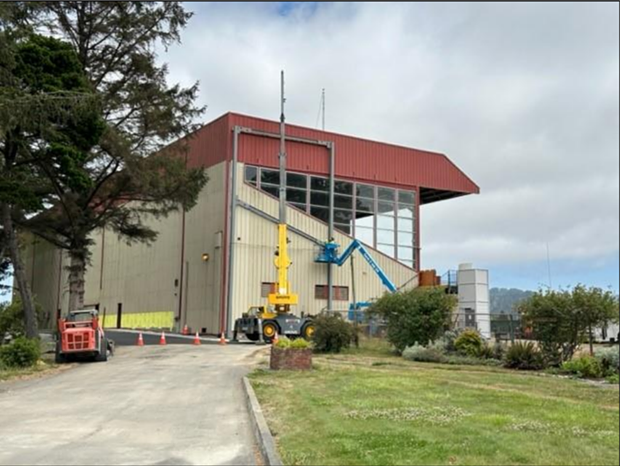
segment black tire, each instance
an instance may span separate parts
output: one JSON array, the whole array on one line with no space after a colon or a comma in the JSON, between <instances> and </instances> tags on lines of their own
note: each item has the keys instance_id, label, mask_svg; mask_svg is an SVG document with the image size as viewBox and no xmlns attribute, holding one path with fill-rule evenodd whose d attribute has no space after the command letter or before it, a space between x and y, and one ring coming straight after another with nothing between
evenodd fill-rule
<instances>
[{"instance_id":1,"label":"black tire","mask_svg":"<svg viewBox=\"0 0 620 466\"><path fill-rule=\"evenodd\" d=\"M255 333L251 334L247 334L245 335L247 339L253 342L255 342L259 340L260 339L260 335L258 333Z\"/></svg>"},{"instance_id":2,"label":"black tire","mask_svg":"<svg viewBox=\"0 0 620 466\"><path fill-rule=\"evenodd\" d=\"M107 354L108 350L108 343L107 338L104 337L101 341L100 350L100 351L95 357L95 361L98 362L106 362L108 358Z\"/></svg>"},{"instance_id":3,"label":"black tire","mask_svg":"<svg viewBox=\"0 0 620 466\"><path fill-rule=\"evenodd\" d=\"M263 338L264 342L268 344L271 343L276 333L280 333L279 327L277 323L273 321L268 321L263 323Z\"/></svg>"},{"instance_id":4,"label":"black tire","mask_svg":"<svg viewBox=\"0 0 620 466\"><path fill-rule=\"evenodd\" d=\"M67 360L66 355L62 354L61 351L61 343L59 340L56 344L55 355L55 363L57 364L61 364L67 362Z\"/></svg>"},{"instance_id":5,"label":"black tire","mask_svg":"<svg viewBox=\"0 0 620 466\"><path fill-rule=\"evenodd\" d=\"M313 322L307 322L302 326L301 333L301 337L307 340L307 341L311 341L315 330L315 326L314 326Z\"/></svg>"}]
</instances>

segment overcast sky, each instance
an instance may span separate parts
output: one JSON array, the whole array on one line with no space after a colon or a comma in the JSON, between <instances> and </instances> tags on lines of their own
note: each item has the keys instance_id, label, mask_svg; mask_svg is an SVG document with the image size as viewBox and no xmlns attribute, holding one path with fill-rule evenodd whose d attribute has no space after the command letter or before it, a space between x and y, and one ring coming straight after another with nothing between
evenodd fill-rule
<instances>
[{"instance_id":1,"label":"overcast sky","mask_svg":"<svg viewBox=\"0 0 620 466\"><path fill-rule=\"evenodd\" d=\"M582 282L618 289L619 248L619 4L395 4L253 4L206 3L186 5L196 13L182 37L183 43L160 57L170 64L170 79L187 84L200 80L200 100L209 107L204 120L209 121L230 110L273 119L278 119L279 69L287 70L287 120L292 123L316 127L321 88L327 88L327 130L446 153L462 169L481 186L481 194L422 207L422 266L443 271L465 261L491 270L492 285L534 288L548 284L547 243L551 259L551 280L554 287Z\"/></svg>"},{"instance_id":2,"label":"overcast sky","mask_svg":"<svg viewBox=\"0 0 620 466\"><path fill-rule=\"evenodd\" d=\"M491 270L491 285L536 288L549 282L546 251L549 244L553 287L581 282L619 289L619 4L544 4L406 4L186 3L195 14L182 36L183 43L160 55L170 66L170 80L188 85L200 80L200 102L209 106L204 118L205 123L230 110L277 120L279 113L279 69L287 70L287 120L292 123L316 127L321 88L327 88L327 130L445 153L481 187L481 194L429 205L422 208L422 267L443 271L465 261Z\"/></svg>"}]
</instances>

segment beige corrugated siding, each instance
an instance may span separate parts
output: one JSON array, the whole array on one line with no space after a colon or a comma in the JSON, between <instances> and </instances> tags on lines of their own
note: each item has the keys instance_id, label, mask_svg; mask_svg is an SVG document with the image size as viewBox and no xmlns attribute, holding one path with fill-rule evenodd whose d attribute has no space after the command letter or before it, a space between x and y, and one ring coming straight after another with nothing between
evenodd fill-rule
<instances>
[{"instance_id":1,"label":"beige corrugated siding","mask_svg":"<svg viewBox=\"0 0 620 466\"><path fill-rule=\"evenodd\" d=\"M277 229L276 224L238 206L235 248L233 318L238 317L251 306L266 304L266 299L261 297L261 282L276 282L276 271L273 261L277 237ZM315 285L323 285L327 283L327 265L317 264L314 260L320 248L312 242L290 231L290 255L293 263L289 270L289 278L293 291L299 295L299 305L293 310L298 314L302 312L315 314L327 307L327 300L315 299ZM365 301L381 296L385 291L384 286L365 260L358 254L354 254L356 300ZM273 217L278 217L278 201L243 182L243 165L239 163L238 172L238 195L239 199L259 209ZM408 282L408 287L417 286L417 280L413 270L371 248L368 248L376 261L396 285L400 286ZM327 239L327 225L293 208L288 208L288 224L320 240ZM334 266L334 286L348 286L351 300L352 299L351 266L348 262L341 267ZM336 231L334 236L342 251L353 239ZM334 301L334 309L345 311L350 302Z\"/></svg>"}]
</instances>

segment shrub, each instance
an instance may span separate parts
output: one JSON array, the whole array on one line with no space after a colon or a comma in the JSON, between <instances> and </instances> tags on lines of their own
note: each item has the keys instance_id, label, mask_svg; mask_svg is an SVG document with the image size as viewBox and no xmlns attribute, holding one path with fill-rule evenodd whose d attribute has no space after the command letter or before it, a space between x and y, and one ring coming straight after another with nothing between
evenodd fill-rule
<instances>
[{"instance_id":1,"label":"shrub","mask_svg":"<svg viewBox=\"0 0 620 466\"><path fill-rule=\"evenodd\" d=\"M291 340L288 338L284 336L278 338L277 343L275 343L275 347L278 348L282 349L286 349L291 347Z\"/></svg>"},{"instance_id":2,"label":"shrub","mask_svg":"<svg viewBox=\"0 0 620 466\"><path fill-rule=\"evenodd\" d=\"M0 363L7 367L15 367L19 368L28 367L35 365L39 359L41 354L39 341L34 339L29 339L22 337L17 337L11 344L0 347Z\"/></svg>"},{"instance_id":3,"label":"shrub","mask_svg":"<svg viewBox=\"0 0 620 466\"><path fill-rule=\"evenodd\" d=\"M495 359L495 354L494 347L491 346L484 342L483 342L476 355L474 355L478 358L483 359ZM498 358L496 359L501 359L502 358Z\"/></svg>"},{"instance_id":4,"label":"shrub","mask_svg":"<svg viewBox=\"0 0 620 466\"><path fill-rule=\"evenodd\" d=\"M355 335L355 330L351 324L347 322L338 314L325 313L316 317L313 321L315 329L312 339L316 351L328 353L339 353L344 349L349 347Z\"/></svg>"},{"instance_id":5,"label":"shrub","mask_svg":"<svg viewBox=\"0 0 620 466\"><path fill-rule=\"evenodd\" d=\"M307 349L311 347L311 343L303 338L298 338L291 341L290 348L295 349Z\"/></svg>"},{"instance_id":6,"label":"shrub","mask_svg":"<svg viewBox=\"0 0 620 466\"><path fill-rule=\"evenodd\" d=\"M504 357L506 350L506 346L499 341L496 341L492 348L493 352L493 358L501 361Z\"/></svg>"},{"instance_id":7,"label":"shrub","mask_svg":"<svg viewBox=\"0 0 620 466\"><path fill-rule=\"evenodd\" d=\"M595 353L595 357L599 363L605 375L610 376L614 375L619 373L620 359L620 348L617 346L613 347L605 348L598 349Z\"/></svg>"},{"instance_id":8,"label":"shrub","mask_svg":"<svg viewBox=\"0 0 620 466\"><path fill-rule=\"evenodd\" d=\"M606 381L611 384L616 384L616 385L620 383L620 378L619 374L615 374L608 377L607 377Z\"/></svg>"},{"instance_id":9,"label":"shrub","mask_svg":"<svg viewBox=\"0 0 620 466\"><path fill-rule=\"evenodd\" d=\"M587 355L567 361L562 364L562 372L573 374L580 378L599 378L603 376L603 369L598 360L594 357Z\"/></svg>"},{"instance_id":10,"label":"shrub","mask_svg":"<svg viewBox=\"0 0 620 466\"><path fill-rule=\"evenodd\" d=\"M285 349L306 349L311 347L311 343L302 338L298 338L292 340L284 336L280 337L275 345L276 348Z\"/></svg>"},{"instance_id":11,"label":"shrub","mask_svg":"<svg viewBox=\"0 0 620 466\"><path fill-rule=\"evenodd\" d=\"M456 352L455 341L461 333L457 330L446 330L440 338L436 339L429 347L431 347L443 353L443 354L447 354Z\"/></svg>"},{"instance_id":12,"label":"shrub","mask_svg":"<svg viewBox=\"0 0 620 466\"><path fill-rule=\"evenodd\" d=\"M403 352L403 358L410 361L425 362L434 362L436 363L443 362L445 356L439 351L431 347L427 348L416 344L412 346L407 348Z\"/></svg>"},{"instance_id":13,"label":"shrub","mask_svg":"<svg viewBox=\"0 0 620 466\"><path fill-rule=\"evenodd\" d=\"M484 343L478 331L471 329L467 329L460 334L456 339L454 343L457 352L463 355L467 356L474 357L478 356L481 350L484 345Z\"/></svg>"},{"instance_id":14,"label":"shrub","mask_svg":"<svg viewBox=\"0 0 620 466\"><path fill-rule=\"evenodd\" d=\"M538 341L546 362L552 365L558 365L571 359L579 345L591 338L591 330L608 322L618 321L618 299L609 291L604 291L599 288L589 288L579 285L570 290L552 290L540 291L519 304L518 310L522 315L522 321L526 327L532 330L533 337Z\"/></svg>"},{"instance_id":15,"label":"shrub","mask_svg":"<svg viewBox=\"0 0 620 466\"><path fill-rule=\"evenodd\" d=\"M420 288L384 295L374 303L369 310L370 314L382 318L387 324L387 338L401 354L406 348L415 344L427 345L441 336L449 323L451 314L456 304L456 298L452 295L448 295L442 289L434 287L426 288Z\"/></svg>"},{"instance_id":16,"label":"shrub","mask_svg":"<svg viewBox=\"0 0 620 466\"><path fill-rule=\"evenodd\" d=\"M504 367L522 370L535 370L542 369L544 366L543 358L539 349L531 342L516 342L511 345L506 352L504 359Z\"/></svg>"}]
</instances>

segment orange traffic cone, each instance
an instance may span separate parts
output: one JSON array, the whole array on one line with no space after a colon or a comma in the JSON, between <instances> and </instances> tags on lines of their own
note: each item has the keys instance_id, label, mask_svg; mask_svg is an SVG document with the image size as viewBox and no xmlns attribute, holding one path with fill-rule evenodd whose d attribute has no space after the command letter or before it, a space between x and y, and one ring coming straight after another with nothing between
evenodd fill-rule
<instances>
[{"instance_id":1,"label":"orange traffic cone","mask_svg":"<svg viewBox=\"0 0 620 466\"><path fill-rule=\"evenodd\" d=\"M161 345L166 345L166 339L165 334L166 333L162 332L159 343Z\"/></svg>"},{"instance_id":2,"label":"orange traffic cone","mask_svg":"<svg viewBox=\"0 0 620 466\"><path fill-rule=\"evenodd\" d=\"M279 340L278 339L278 333L276 332L272 341L272 342L275 346L277 344Z\"/></svg>"},{"instance_id":3,"label":"orange traffic cone","mask_svg":"<svg viewBox=\"0 0 620 466\"><path fill-rule=\"evenodd\" d=\"M144 342L142 333L140 331L137 342L137 346L144 346Z\"/></svg>"},{"instance_id":4,"label":"orange traffic cone","mask_svg":"<svg viewBox=\"0 0 620 466\"><path fill-rule=\"evenodd\" d=\"M185 325L182 330L182 335L189 335L189 330L187 325Z\"/></svg>"},{"instance_id":5,"label":"orange traffic cone","mask_svg":"<svg viewBox=\"0 0 620 466\"><path fill-rule=\"evenodd\" d=\"M225 345L227 344L224 333L222 332L220 337L219 344L221 345Z\"/></svg>"},{"instance_id":6,"label":"orange traffic cone","mask_svg":"<svg viewBox=\"0 0 620 466\"><path fill-rule=\"evenodd\" d=\"M201 343L198 332L196 332L194 340L193 339L193 344L196 345L201 345Z\"/></svg>"}]
</instances>

